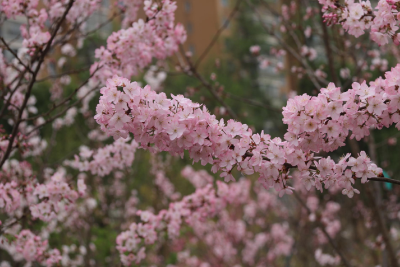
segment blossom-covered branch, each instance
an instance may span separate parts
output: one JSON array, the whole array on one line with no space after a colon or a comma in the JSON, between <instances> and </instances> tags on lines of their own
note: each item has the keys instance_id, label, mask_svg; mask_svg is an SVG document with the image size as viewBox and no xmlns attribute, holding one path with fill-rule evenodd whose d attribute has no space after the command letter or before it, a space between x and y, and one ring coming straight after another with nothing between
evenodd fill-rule
<instances>
[{"instance_id":1,"label":"blossom-covered branch","mask_svg":"<svg viewBox=\"0 0 400 267\"><path fill-rule=\"evenodd\" d=\"M314 186L322 191L322 183L327 188L338 185L343 188L343 193L351 197L359 191L353 188L354 178L360 178L363 183L367 182L368 178L380 176L382 171L362 152L358 158L352 158L349 153L336 164L330 157L318 160L314 160L312 151L305 152L297 147L293 142L286 142L278 138L272 138L264 133L254 135L247 125L231 120L225 124L223 120L218 121L205 107L179 95L168 99L164 93L156 93L148 86L142 88L126 79L115 76L107 81L107 85L100 90L102 94L95 118L105 132L115 138L127 137L129 132L133 133L136 141L144 148L153 151L167 151L174 155L183 155L184 150L188 150L193 162L201 161L202 165L211 164L213 172L222 171L221 175L227 181L234 180L231 171L235 168L247 175L256 172L260 174L260 180L265 187L273 187L282 195L286 193L291 194L292 188L287 184L290 178L288 166L295 166L302 171L301 178L308 189Z\"/></svg>"}]
</instances>

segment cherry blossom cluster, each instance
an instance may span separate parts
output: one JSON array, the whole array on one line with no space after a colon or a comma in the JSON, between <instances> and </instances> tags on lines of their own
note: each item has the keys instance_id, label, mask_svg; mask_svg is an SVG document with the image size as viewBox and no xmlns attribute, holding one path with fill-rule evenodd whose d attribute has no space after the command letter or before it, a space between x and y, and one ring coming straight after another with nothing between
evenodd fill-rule
<instances>
[{"instance_id":1,"label":"cherry blossom cluster","mask_svg":"<svg viewBox=\"0 0 400 267\"><path fill-rule=\"evenodd\" d=\"M61 261L62 258L58 249L50 249L48 246L48 241L43 239L39 236L36 235L29 230L21 230L18 234L14 236L14 240L9 241L0 235L1 245L2 249L12 253L10 254L17 259L24 258L28 264L32 264L33 262L37 262L43 265L48 267L53 266Z\"/></svg>"},{"instance_id":2,"label":"cherry blossom cluster","mask_svg":"<svg viewBox=\"0 0 400 267\"><path fill-rule=\"evenodd\" d=\"M5 209L6 213L10 213L15 210L19 208L21 204L21 195L18 190L18 184L15 180L11 182L7 183L0 183L0 209Z\"/></svg>"},{"instance_id":3,"label":"cherry blossom cluster","mask_svg":"<svg viewBox=\"0 0 400 267\"><path fill-rule=\"evenodd\" d=\"M15 159L11 159L11 160L6 161L2 168L0 172L0 179L3 181L12 181L25 180L29 180L32 176L32 169L31 164L26 161L19 161Z\"/></svg>"},{"instance_id":4,"label":"cherry blossom cluster","mask_svg":"<svg viewBox=\"0 0 400 267\"><path fill-rule=\"evenodd\" d=\"M333 256L329 254L326 254L322 252L322 249L317 249L315 252L315 258L320 265L323 266L327 266L325 265L332 266L337 266L339 265L341 261L339 255Z\"/></svg>"},{"instance_id":5,"label":"cherry blossom cluster","mask_svg":"<svg viewBox=\"0 0 400 267\"><path fill-rule=\"evenodd\" d=\"M75 155L74 160L68 160L64 161L64 165L71 167L80 171L81 172L89 172L94 175L105 176L116 170L121 170L127 167L127 166L131 166L134 159L135 152L138 145L135 140L125 139L118 139L113 143L102 148L96 150L92 150L85 146L81 146L79 155Z\"/></svg>"},{"instance_id":6,"label":"cherry blossom cluster","mask_svg":"<svg viewBox=\"0 0 400 267\"><path fill-rule=\"evenodd\" d=\"M58 22L66 11L71 2L72 1L66 0L61 1L55 0L40 1L40 6L38 0L5 0L0 3L0 12L4 13L8 19L21 15L25 17L27 21L27 25L22 25L20 29L21 30L21 34L24 39L22 44L24 48L29 48L29 55L33 55L33 53L37 48L42 49L51 37L50 31L44 22L50 22L50 24ZM99 9L101 1L99 0L80 0L78 1L74 1L66 17L66 21L70 24L77 26L80 30L84 29L87 18L97 10ZM86 10L84 16L82 14L82 10Z\"/></svg>"},{"instance_id":7,"label":"cherry blossom cluster","mask_svg":"<svg viewBox=\"0 0 400 267\"><path fill-rule=\"evenodd\" d=\"M65 180L65 174L61 171L54 173L46 183L39 183L32 175L31 165L26 162L19 162L15 160L11 160L6 162L0 175L1 179L9 182L0 183L0 209L4 210L9 215L13 217L18 217L22 216L22 211L26 206L30 210L32 217L48 222L55 219L60 211L67 210L70 206L74 204L80 195L84 195L86 187L82 179L78 180L77 190L71 188Z\"/></svg>"},{"instance_id":8,"label":"cherry blossom cluster","mask_svg":"<svg viewBox=\"0 0 400 267\"><path fill-rule=\"evenodd\" d=\"M68 209L69 205L77 200L79 196L78 192L70 188L71 187L67 184L61 172L57 172L52 176L50 181L44 184L40 184L35 187L33 192L33 196L36 196L39 201L40 202L29 207L33 218L38 218L44 221L48 222L56 218L56 215L59 211L61 206L65 209ZM78 189L82 194L85 189L85 185L81 179L78 183ZM61 201L63 205L59 205Z\"/></svg>"},{"instance_id":9,"label":"cherry blossom cluster","mask_svg":"<svg viewBox=\"0 0 400 267\"><path fill-rule=\"evenodd\" d=\"M289 255L294 240L288 234L288 226L285 224L281 225L276 223L271 226L271 234L265 233L259 233L254 236L247 229L246 221L251 226L255 224L262 228L267 227L267 221L259 217L264 217L265 211L273 207L274 213L279 204L276 201L276 196L261 188L258 185L253 187L257 197L255 202L249 193L249 180L239 180L240 187L230 185L230 189L226 190L226 185L222 183L217 187L225 190L220 192L225 196L223 201L235 205L234 213L242 209L245 220L237 219L237 215L231 213L224 205L217 204L218 208L223 209L218 212L211 210L212 214L208 215L204 213L201 214L201 219L196 215L194 220L189 218L197 213L181 215L183 221L176 223L170 219L166 219L153 228L157 233L158 240L162 238L163 233L174 227L182 228L182 222L187 222L195 234L195 240L203 242L209 247L213 255L228 264L232 264L238 260L250 264L254 264L256 256L261 249L267 245L271 246L267 255L262 259L270 262L282 255ZM208 186L212 188L213 178L205 170L195 171L192 167L188 166L182 170L182 175L191 182L196 188L200 189ZM203 262L197 257L189 255L187 250L178 261L181 264L190 262L192 266L204 266L200 264L212 264L212 262ZM141 224L150 223L152 217L148 211L139 211L138 214L143 218ZM156 162L152 161L152 165L155 163L156 170L164 175L163 169L166 166L159 166L169 163L168 159L165 163L160 159ZM144 251L140 244L146 245L146 240L144 236L144 244L140 241L135 251L140 254L140 260L143 255ZM179 202L170 204L169 212L173 207L184 208ZM239 255L237 247L240 242L246 246ZM280 207L278 214L285 218L284 208ZM167 197L171 194L172 190L161 190ZM207 201L204 207L197 207L197 210L204 209L209 210ZM137 198L131 204L129 210L137 205ZM135 258L135 252L126 257L131 260ZM217 216L216 220L205 220L210 216ZM229 190L234 190L234 194L227 194ZM173 240L179 239L179 235L176 235ZM181 232L179 230L175 230L173 234ZM168 217L176 218L176 214ZM239 195L243 196L236 201ZM196 203L202 203L202 201L196 201ZM125 259L126 254L121 257ZM132 263L128 260L126 264ZM179 226L172 226L173 223ZM240 194L239 189L243 191ZM213 204L216 201L211 200ZM175 212L179 211L174 208Z\"/></svg>"},{"instance_id":10,"label":"cherry blossom cluster","mask_svg":"<svg viewBox=\"0 0 400 267\"><path fill-rule=\"evenodd\" d=\"M216 190L211 183L199 189L191 195L186 196L179 202L171 203L167 210L162 210L156 215L148 211L138 211L141 222L132 224L127 231L121 233L117 238L117 248L121 254L121 259L124 265L130 265L134 262L137 264L145 258L145 247L152 244L163 235L167 233L170 239L175 239L179 237L180 228L184 222L192 228L196 236L211 248L214 255L228 264L233 264L238 252L235 247L238 242L245 242L245 247L242 252L243 262L252 263L257 252L268 243L271 247L265 260L272 261L282 255L288 255L294 242L288 233L288 225L273 224L269 233L259 233L254 238L249 238L244 221L231 218L226 209L228 204L234 206L247 205L250 199L250 184L249 180L242 179L237 182L228 184L218 181ZM218 216L217 222L206 220ZM263 194L268 195L267 191L263 190Z\"/></svg>"},{"instance_id":11,"label":"cherry blossom cluster","mask_svg":"<svg viewBox=\"0 0 400 267\"><path fill-rule=\"evenodd\" d=\"M133 24L137 19L137 15L139 11L141 6L145 1L141 0L123 0L118 2L119 7L124 13L124 17L121 24L122 24L122 28L125 28Z\"/></svg>"},{"instance_id":12,"label":"cherry blossom cluster","mask_svg":"<svg viewBox=\"0 0 400 267\"><path fill-rule=\"evenodd\" d=\"M133 23L131 27L113 33L107 40L107 47L102 47L95 50L95 57L99 59L92 67L92 72L101 65L101 70L96 75L97 79L104 82L108 78L112 77L115 74L126 77L130 77L137 74L151 63L153 59L163 60L177 51L179 45L186 41L186 32L181 24L175 25L175 17L174 12L176 9L176 3L169 0L164 0L159 3L155 1L147 0L144 3L144 11L147 17L146 23L141 19Z\"/></svg>"},{"instance_id":13,"label":"cherry blossom cluster","mask_svg":"<svg viewBox=\"0 0 400 267\"><path fill-rule=\"evenodd\" d=\"M28 187L32 184L29 182L32 178L32 171L31 166L28 162L24 161L18 161L14 159L6 162L3 166L0 176L2 183L0 183L0 209L4 212L10 216L17 214L21 214L22 208L26 206L25 202L25 198L22 193L20 182L23 181L27 181ZM27 198L30 198L31 194L28 194Z\"/></svg>"},{"instance_id":14,"label":"cherry blossom cluster","mask_svg":"<svg viewBox=\"0 0 400 267\"><path fill-rule=\"evenodd\" d=\"M240 258L238 248L239 243L244 239L247 231L245 222L243 220L236 218L226 210L221 210L216 217L217 221L209 220L204 220L192 222L191 225L196 237L207 246L209 247L215 257L226 264L234 265L235 261ZM234 206L235 208L239 207Z\"/></svg>"},{"instance_id":15,"label":"cherry blossom cluster","mask_svg":"<svg viewBox=\"0 0 400 267\"><path fill-rule=\"evenodd\" d=\"M78 254L74 244L70 246L62 245L62 255L58 249L52 249L48 247L50 233L59 233L61 226L65 229L83 230L87 225L83 224L83 218L88 215L93 208L93 199L89 198L77 205L71 204L69 211L61 210L57 215L57 220L53 220L45 224L40 224L40 229L35 224L35 233L30 230L26 229L21 230L22 226L18 222L18 217L5 222L3 230L4 234L0 236L0 249L9 254L13 259L15 263L19 262L28 264L39 264L42 266L59 266L60 262L64 266L82 266L83 262L83 258L86 253L86 249L83 245L79 247ZM0 266L14 266L6 261L0 261ZM94 249L94 244L91 243L89 248ZM8 222L13 222L17 224L12 224L7 226Z\"/></svg>"},{"instance_id":16,"label":"cherry blossom cluster","mask_svg":"<svg viewBox=\"0 0 400 267\"><path fill-rule=\"evenodd\" d=\"M288 131L285 135L285 139L295 146L301 148L305 151L332 151L344 145L345 138L349 135L350 130L353 137L359 140L364 137L369 135L370 128L377 128L388 127L392 124L396 124L396 128L400 130L400 94L399 90L400 80L399 76L400 70L400 65L397 66L385 74L385 79L380 78L373 82L368 86L365 81L361 84L355 82L349 90L343 93L340 90L340 88L331 83L326 88L322 88L320 93L316 96L312 97L306 94L289 99L287 106L283 108L283 122L288 125Z\"/></svg>"},{"instance_id":17,"label":"cherry blossom cluster","mask_svg":"<svg viewBox=\"0 0 400 267\"><path fill-rule=\"evenodd\" d=\"M32 176L32 172L29 164L20 164L15 160L10 164L6 164L1 173L1 179L8 179L13 181L9 183L1 183L1 188L0 203L7 204L4 211L4 205L0 207L2 213L5 211L9 217L1 230L6 234L0 236L0 249L8 252L16 263L25 261L27 264L38 263L44 266L57 266L61 262L66 266L80 266L78 265L70 265L79 261L79 257L74 260L66 253L63 247L63 255L56 249L49 249L48 244L49 234L60 231L60 226L73 229L88 227L82 219L85 216L96 206L96 202L93 198L88 198L78 204L76 201L78 195L83 195L86 188L85 184L78 178L78 192L73 191L64 180L64 174L60 171L51 175L52 170L45 170L44 179L51 179L43 184L39 184ZM41 228L35 228L35 232L40 231L37 235L27 229L21 230L20 220L24 220L24 218L33 218L28 224L33 224L36 217L48 223L46 224L40 223ZM7 267L7 261L0 263ZM31 210L31 216L25 213ZM4 196L4 192L8 192L8 196Z\"/></svg>"},{"instance_id":18,"label":"cherry blossom cluster","mask_svg":"<svg viewBox=\"0 0 400 267\"><path fill-rule=\"evenodd\" d=\"M1 7L0 11L4 13L8 18L14 18L19 15L30 14L26 17L34 22L37 18L34 17L40 15L40 24L42 24L48 17L54 21L56 19L61 17L65 11L66 5L70 2L67 0L59 1L53 0L49 0L43 1L40 6L38 0L3 0L0 6ZM66 19L70 22L78 21L79 24L85 17L93 13L96 8L98 8L99 0L80 0L73 4L70 12L68 14ZM80 11L85 10L85 15L84 17ZM46 7L39 10L38 11L38 7Z\"/></svg>"},{"instance_id":19,"label":"cherry blossom cluster","mask_svg":"<svg viewBox=\"0 0 400 267\"><path fill-rule=\"evenodd\" d=\"M22 15L24 12L25 8L28 10L32 10L36 8L38 4L39 1L21 0L9 0L7 1L2 1L0 7L0 11L5 14L8 18L14 18L18 15Z\"/></svg>"},{"instance_id":20,"label":"cherry blossom cluster","mask_svg":"<svg viewBox=\"0 0 400 267\"><path fill-rule=\"evenodd\" d=\"M157 216L148 211L137 211L142 223L132 223L127 231L121 233L117 238L117 248L121 255L121 260L123 264L128 266L133 262L140 263L145 257L145 245L149 245L154 243L158 238L158 232L163 224L165 229L171 239L178 237L182 222L186 222L190 225L193 222L213 216L226 207L229 198L232 201L238 201L243 197L247 199L247 196L243 196L244 182L247 186L247 193L250 183L244 181L241 184L235 183L228 185L217 181L218 188L217 192L211 184L201 189L197 189L194 194L186 196L179 202L171 203L168 210L162 210Z\"/></svg>"},{"instance_id":21,"label":"cherry blossom cluster","mask_svg":"<svg viewBox=\"0 0 400 267\"><path fill-rule=\"evenodd\" d=\"M102 96L97 107L96 121L101 125L101 129L115 138L127 137L129 132L133 133L136 141L144 148L153 151L167 151L174 155L182 155L185 150L189 150L189 156L196 162L200 161L202 165L213 164L212 172L222 171L221 177L225 177L225 181L233 181L232 171L235 167L244 174L249 175L256 172L260 174L260 180L265 187L274 187L281 195L293 193L287 182L290 178L288 170L295 166L302 171L302 178L307 188L314 186L322 191L322 183L327 188L334 185L338 185L344 188L344 193L351 197L355 193L351 185L354 183L353 177L362 178L362 182L366 182L368 178L378 176L382 171L362 153L358 158L352 158L348 155L337 164L329 158L314 161L312 151L326 150L325 143L315 141L316 137L308 143L297 138L291 131L294 127L289 124L289 132L284 136L289 142L285 142L278 138L271 139L269 135L263 134L253 134L247 125L230 119L226 125L222 118L220 122L203 107L180 95L168 99L164 93L157 93L151 90L149 86L142 88L135 82L131 83L126 79L115 76L107 81L107 86L101 89ZM309 99L303 96L290 101L284 112L286 123L290 114L295 122L298 114L290 107L300 99ZM309 145L302 151L298 146L304 147L303 143ZM305 122L300 127L308 127ZM324 114L326 121L329 113ZM336 141L332 140L332 144L337 145ZM310 168L311 164L315 164L314 168ZM307 109L313 106L308 104ZM336 115L339 117L341 111Z\"/></svg>"},{"instance_id":22,"label":"cherry blossom cluster","mask_svg":"<svg viewBox=\"0 0 400 267\"><path fill-rule=\"evenodd\" d=\"M22 25L20 29L22 37L24 38L23 42L23 46L30 49L32 55L36 47L40 47L47 43L50 39L50 34L45 28L44 23L48 18L48 14L44 8L38 10L39 0L6 0L1 2L0 7L0 12L4 13L7 18L14 18L19 15L30 14L26 17L29 22L30 26Z\"/></svg>"},{"instance_id":23,"label":"cherry blossom cluster","mask_svg":"<svg viewBox=\"0 0 400 267\"><path fill-rule=\"evenodd\" d=\"M250 50L251 54L255 56L259 55L261 49L259 45L254 45L252 46L251 46L249 50Z\"/></svg>"},{"instance_id":24,"label":"cherry blossom cluster","mask_svg":"<svg viewBox=\"0 0 400 267\"><path fill-rule=\"evenodd\" d=\"M343 5L331 0L319 0L319 3L323 5L323 9L324 13L323 17L328 24L333 24L340 23L348 33L357 37L361 36L366 30L370 29L370 36L373 41L380 45L388 44L391 38L396 45L400 44L399 24L400 14L399 16L400 6L398 0L380 0L375 8L372 8L370 1L362 1L356 2L352 0L345 0Z\"/></svg>"},{"instance_id":25,"label":"cherry blossom cluster","mask_svg":"<svg viewBox=\"0 0 400 267\"><path fill-rule=\"evenodd\" d=\"M124 206L124 218L126 219L127 223L127 225L122 225L122 229L127 229L131 223L132 222L132 218L135 218L138 210L138 204L140 203L139 199L137 195L137 191L136 190L132 190L129 197Z\"/></svg>"}]
</instances>

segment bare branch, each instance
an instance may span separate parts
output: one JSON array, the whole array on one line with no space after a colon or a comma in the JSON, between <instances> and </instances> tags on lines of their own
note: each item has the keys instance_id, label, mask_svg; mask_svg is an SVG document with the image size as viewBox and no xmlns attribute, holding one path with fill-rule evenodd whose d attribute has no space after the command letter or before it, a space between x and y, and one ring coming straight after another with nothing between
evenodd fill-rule
<instances>
[{"instance_id":1,"label":"bare branch","mask_svg":"<svg viewBox=\"0 0 400 267\"><path fill-rule=\"evenodd\" d=\"M50 114L53 111L64 104L65 103L71 100L74 95L85 85L89 82L90 78L92 78L95 74L101 67L98 67L92 74L67 97L57 104L54 104L52 108L46 112L36 116L29 118L21 120L24 121L31 121L39 118L40 117L46 116Z\"/></svg>"},{"instance_id":2,"label":"bare branch","mask_svg":"<svg viewBox=\"0 0 400 267\"><path fill-rule=\"evenodd\" d=\"M97 84L93 89L88 92L81 98L67 107L66 108L55 115L48 119L43 123L39 125L38 125L26 134L27 135L29 136L32 133L45 125L53 121L61 116L67 111L74 106L75 106L80 103L84 99L91 93L98 89L98 88L100 84Z\"/></svg>"},{"instance_id":3,"label":"bare branch","mask_svg":"<svg viewBox=\"0 0 400 267\"><path fill-rule=\"evenodd\" d=\"M24 110L26 106L31 93L31 91L36 80L37 75L40 69L45 57L50 50L53 41L57 33L66 17L68 13L72 7L75 0L70 0L63 15L58 22L45 48L41 54L38 49L36 54L39 58L39 61L33 74L29 85L23 102L19 113L18 118L14 126L11 134L9 139L9 143L6 151L4 154L0 163L0 168L1 168L11 153L14 140L17 135L18 129L20 124L22 120L22 115Z\"/></svg>"},{"instance_id":4,"label":"bare branch","mask_svg":"<svg viewBox=\"0 0 400 267\"><path fill-rule=\"evenodd\" d=\"M221 105L225 107L228 113L233 119L237 120L238 118L236 114L215 91L212 85L207 82L197 71L190 59L185 53L183 48L182 45L180 46L181 52L185 58L189 67L190 72L204 85L213 96Z\"/></svg>"},{"instance_id":5,"label":"bare branch","mask_svg":"<svg viewBox=\"0 0 400 267\"><path fill-rule=\"evenodd\" d=\"M18 62L32 74L33 74L33 72L30 68L29 66L25 65L15 52L13 51L5 41L3 37L0 37L0 39L10 53L12 53L14 57L18 60Z\"/></svg>"},{"instance_id":6,"label":"bare branch","mask_svg":"<svg viewBox=\"0 0 400 267\"><path fill-rule=\"evenodd\" d=\"M41 79L38 79L37 81L38 83L41 82L45 81L49 79L56 79L61 77L65 75L76 74L76 73L80 73L82 72L90 69L90 66L76 70L72 70L68 71L58 74L54 75L50 75Z\"/></svg>"}]
</instances>

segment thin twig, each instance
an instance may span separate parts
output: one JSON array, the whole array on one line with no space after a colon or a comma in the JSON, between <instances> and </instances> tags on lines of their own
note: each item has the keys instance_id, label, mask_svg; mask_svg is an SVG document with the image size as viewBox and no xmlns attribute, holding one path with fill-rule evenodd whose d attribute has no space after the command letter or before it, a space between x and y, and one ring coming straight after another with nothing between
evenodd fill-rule
<instances>
[{"instance_id":1,"label":"thin twig","mask_svg":"<svg viewBox=\"0 0 400 267\"><path fill-rule=\"evenodd\" d=\"M398 180L382 177L371 177L373 178L369 178L367 179L371 181L386 182L388 183L400 185L400 181Z\"/></svg>"},{"instance_id":2,"label":"thin twig","mask_svg":"<svg viewBox=\"0 0 400 267\"><path fill-rule=\"evenodd\" d=\"M189 71L203 84L218 102L223 106L224 106L228 113L233 119L237 120L238 118L236 114L225 102L216 92L212 85L205 80L197 71L190 59L185 53L183 48L181 44L180 47L181 52L184 56L188 65L189 65Z\"/></svg>"},{"instance_id":3,"label":"thin twig","mask_svg":"<svg viewBox=\"0 0 400 267\"><path fill-rule=\"evenodd\" d=\"M247 103L251 105L266 109L271 111L276 112L281 114L282 112L282 110L278 108L273 107L269 105L266 105L260 102L250 99L248 99L234 95L228 92L225 92L224 90L223 94L230 98Z\"/></svg>"},{"instance_id":4,"label":"thin twig","mask_svg":"<svg viewBox=\"0 0 400 267\"><path fill-rule=\"evenodd\" d=\"M24 68L26 68L32 75L33 73L33 72L30 68L29 66L25 65L15 52L13 51L5 41L3 37L0 37L0 39L10 53L12 53L12 54Z\"/></svg>"},{"instance_id":5,"label":"thin twig","mask_svg":"<svg viewBox=\"0 0 400 267\"><path fill-rule=\"evenodd\" d=\"M38 83L41 82L45 81L49 79L56 79L61 77L65 75L76 74L76 73L80 73L84 71L86 71L90 69L90 66L76 70L67 71L59 74L54 75L50 75L44 78L40 79L37 80Z\"/></svg>"},{"instance_id":6,"label":"thin twig","mask_svg":"<svg viewBox=\"0 0 400 267\"><path fill-rule=\"evenodd\" d=\"M100 85L96 85L93 89L88 92L81 98L67 107L63 110L58 113L52 117L48 119L43 123L39 125L38 125L26 134L28 136L33 132L37 130L47 124L53 121L57 118L64 114L67 111L74 106L75 106L80 103L84 99L91 93L98 89L98 86Z\"/></svg>"},{"instance_id":7,"label":"thin twig","mask_svg":"<svg viewBox=\"0 0 400 267\"><path fill-rule=\"evenodd\" d=\"M235 6L231 12L228 17L224 22L215 35L212 40L203 52L198 59L194 64L194 67L197 68L202 61L204 59L211 49L215 44L219 38L221 34L228 26L230 22L230 21L239 9L240 4L242 1L243 0L238 0Z\"/></svg>"},{"instance_id":8,"label":"thin twig","mask_svg":"<svg viewBox=\"0 0 400 267\"><path fill-rule=\"evenodd\" d=\"M57 104L53 104L53 107L49 110L44 113L28 118L22 120L25 121L30 121L40 118L38 117L43 117L48 115L53 111L64 104L65 103L71 100L74 95L84 86L85 86L94 75L101 67L99 67L83 82L67 97Z\"/></svg>"},{"instance_id":9,"label":"thin twig","mask_svg":"<svg viewBox=\"0 0 400 267\"><path fill-rule=\"evenodd\" d=\"M335 85L339 85L338 83L338 79L335 70L334 65L334 61L332 55L332 50L330 44L329 35L327 27L325 23L322 19L323 14L322 10L322 6L319 8L320 12L320 17L321 15L320 22L322 27L323 33L323 39L326 52L326 55L328 60L328 64L329 70L332 80Z\"/></svg>"},{"instance_id":10,"label":"thin twig","mask_svg":"<svg viewBox=\"0 0 400 267\"><path fill-rule=\"evenodd\" d=\"M277 40L283 47L286 51L287 51L301 63L306 70L308 76L315 87L318 91L321 87L321 86L318 80L315 78L316 76L309 65L293 48L288 45L272 30L267 27L264 23L262 17L258 12L251 2L248 0L246 0L247 4L250 6L254 13L257 17L259 21L261 26L263 27L266 32L270 34L277 39Z\"/></svg>"}]
</instances>

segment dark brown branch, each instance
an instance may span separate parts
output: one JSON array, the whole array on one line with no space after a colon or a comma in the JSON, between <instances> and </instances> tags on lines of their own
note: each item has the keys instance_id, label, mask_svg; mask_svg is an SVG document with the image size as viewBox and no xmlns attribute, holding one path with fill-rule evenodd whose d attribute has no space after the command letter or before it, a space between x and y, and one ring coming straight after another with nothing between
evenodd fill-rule
<instances>
[{"instance_id":1,"label":"dark brown branch","mask_svg":"<svg viewBox=\"0 0 400 267\"><path fill-rule=\"evenodd\" d=\"M18 115L18 118L15 124L9 139L9 143L6 151L4 154L0 163L0 168L1 168L9 156L12 150L14 140L17 135L18 129L20 124L22 120L22 115L24 110L26 106L32 90L33 86L36 81L37 74L38 74L45 57L50 50L53 41L58 31L61 27L61 25L64 21L68 13L72 7L75 0L70 0L63 15L60 19L55 28L45 48L42 53L38 52L39 60L35 70L32 76L31 82L28 86L26 94Z\"/></svg>"},{"instance_id":2,"label":"dark brown branch","mask_svg":"<svg viewBox=\"0 0 400 267\"><path fill-rule=\"evenodd\" d=\"M369 178L367 179L371 181L386 182L388 183L400 185L400 181L398 180L382 177L371 177L373 178Z\"/></svg>"},{"instance_id":3,"label":"dark brown branch","mask_svg":"<svg viewBox=\"0 0 400 267\"><path fill-rule=\"evenodd\" d=\"M90 69L90 66L76 70L67 71L59 74L54 75L50 75L44 78L40 79L37 80L38 83L41 82L45 81L49 79L56 79L61 77L65 75L75 74L80 73L84 71L86 71Z\"/></svg>"},{"instance_id":4,"label":"dark brown branch","mask_svg":"<svg viewBox=\"0 0 400 267\"><path fill-rule=\"evenodd\" d=\"M12 53L13 56L17 59L20 64L32 74L33 74L33 72L30 68L29 66L25 65L15 52L13 51L5 41L3 37L0 37L0 39L10 53Z\"/></svg>"},{"instance_id":5,"label":"dark brown branch","mask_svg":"<svg viewBox=\"0 0 400 267\"><path fill-rule=\"evenodd\" d=\"M323 22L322 17L323 13L322 11L322 7L319 8L321 18L320 20L322 28L323 34L323 39L327 57L329 69L332 80L335 85L338 85L338 79L335 71L333 58L332 55L332 50L330 44L329 35L326 24Z\"/></svg>"}]
</instances>

